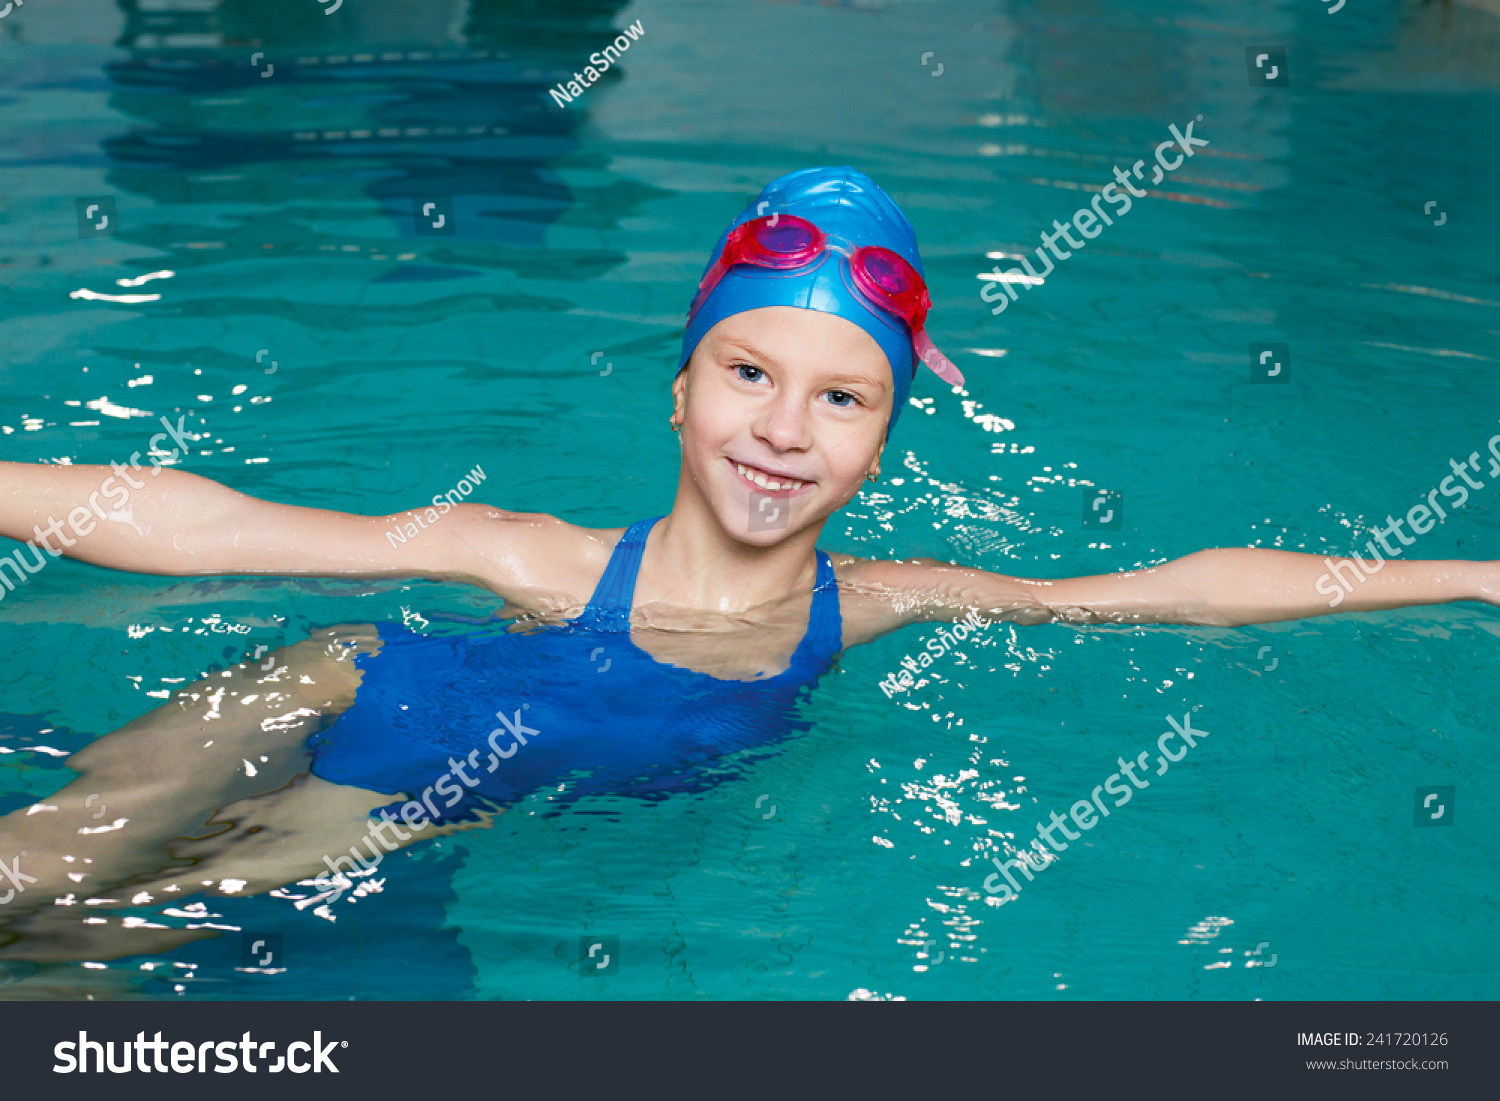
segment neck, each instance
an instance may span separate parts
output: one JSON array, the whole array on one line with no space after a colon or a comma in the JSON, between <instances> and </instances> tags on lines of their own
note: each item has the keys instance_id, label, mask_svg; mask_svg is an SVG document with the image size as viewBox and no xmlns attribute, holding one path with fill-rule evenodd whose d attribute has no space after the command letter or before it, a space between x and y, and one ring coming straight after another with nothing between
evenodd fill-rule
<instances>
[{"instance_id":1,"label":"neck","mask_svg":"<svg viewBox=\"0 0 1500 1101\"><path fill-rule=\"evenodd\" d=\"M731 615L811 589L816 575L815 545L826 518L767 547L747 543L726 532L684 469L672 511L653 528L637 582L636 603L660 602Z\"/></svg>"}]
</instances>

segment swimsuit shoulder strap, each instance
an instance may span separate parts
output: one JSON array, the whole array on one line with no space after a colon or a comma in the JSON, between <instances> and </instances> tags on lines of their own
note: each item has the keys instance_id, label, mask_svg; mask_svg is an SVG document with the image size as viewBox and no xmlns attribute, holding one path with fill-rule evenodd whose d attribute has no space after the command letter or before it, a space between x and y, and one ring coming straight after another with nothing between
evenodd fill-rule
<instances>
[{"instance_id":1,"label":"swimsuit shoulder strap","mask_svg":"<svg viewBox=\"0 0 1500 1101\"><path fill-rule=\"evenodd\" d=\"M842 647L842 620L835 571L827 554L817 550L817 572L807 632L793 655L790 671L795 670L814 673L819 673Z\"/></svg>"},{"instance_id":2,"label":"swimsuit shoulder strap","mask_svg":"<svg viewBox=\"0 0 1500 1101\"><path fill-rule=\"evenodd\" d=\"M630 525L617 543L587 607L580 619L599 630L629 631L629 615L638 571L647 537L651 529L663 517L640 520Z\"/></svg>"},{"instance_id":3,"label":"swimsuit shoulder strap","mask_svg":"<svg viewBox=\"0 0 1500 1101\"><path fill-rule=\"evenodd\" d=\"M662 516L633 522L617 543L586 609L576 622L597 629L628 632L630 611L639 567L648 534ZM820 671L842 647L842 623L835 571L826 552L816 551L817 571L807 630L792 658L792 669Z\"/></svg>"}]
</instances>

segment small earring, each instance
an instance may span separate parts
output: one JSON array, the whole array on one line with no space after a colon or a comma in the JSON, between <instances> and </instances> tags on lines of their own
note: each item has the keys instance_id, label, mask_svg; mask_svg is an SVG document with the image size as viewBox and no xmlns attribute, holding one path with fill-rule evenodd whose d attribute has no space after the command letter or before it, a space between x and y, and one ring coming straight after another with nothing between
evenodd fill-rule
<instances>
[{"instance_id":1,"label":"small earring","mask_svg":"<svg viewBox=\"0 0 1500 1101\"><path fill-rule=\"evenodd\" d=\"M681 429L681 423L675 419L675 416L669 416L669 423L674 432L679 432Z\"/></svg>"},{"instance_id":2,"label":"small earring","mask_svg":"<svg viewBox=\"0 0 1500 1101\"><path fill-rule=\"evenodd\" d=\"M878 480L879 474L878 470L874 473L867 474L867 481L872 482L877 482Z\"/></svg>"}]
</instances>

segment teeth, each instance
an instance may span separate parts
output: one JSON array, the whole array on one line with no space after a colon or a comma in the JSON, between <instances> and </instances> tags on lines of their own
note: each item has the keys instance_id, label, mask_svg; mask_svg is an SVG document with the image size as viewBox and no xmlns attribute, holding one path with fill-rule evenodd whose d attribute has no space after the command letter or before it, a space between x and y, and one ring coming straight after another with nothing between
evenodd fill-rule
<instances>
[{"instance_id":1,"label":"teeth","mask_svg":"<svg viewBox=\"0 0 1500 1101\"><path fill-rule=\"evenodd\" d=\"M746 479L763 488L770 490L792 489L806 483L800 481L791 481L781 482L770 478L741 464L736 463L737 469Z\"/></svg>"}]
</instances>

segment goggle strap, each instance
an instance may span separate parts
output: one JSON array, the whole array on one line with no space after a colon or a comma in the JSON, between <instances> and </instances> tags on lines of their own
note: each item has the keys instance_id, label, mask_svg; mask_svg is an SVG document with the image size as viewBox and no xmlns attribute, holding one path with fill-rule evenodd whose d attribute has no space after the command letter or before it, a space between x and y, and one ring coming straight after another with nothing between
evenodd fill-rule
<instances>
[{"instance_id":1,"label":"goggle strap","mask_svg":"<svg viewBox=\"0 0 1500 1101\"><path fill-rule=\"evenodd\" d=\"M914 349L923 363L943 380L957 387L964 387L964 378L959 369L938 350L928 336L924 328L913 331L912 338Z\"/></svg>"},{"instance_id":2,"label":"goggle strap","mask_svg":"<svg viewBox=\"0 0 1500 1101\"><path fill-rule=\"evenodd\" d=\"M706 273L700 283L689 311L689 323L692 317L712 293L730 267L724 263L722 252Z\"/></svg>"}]
</instances>

